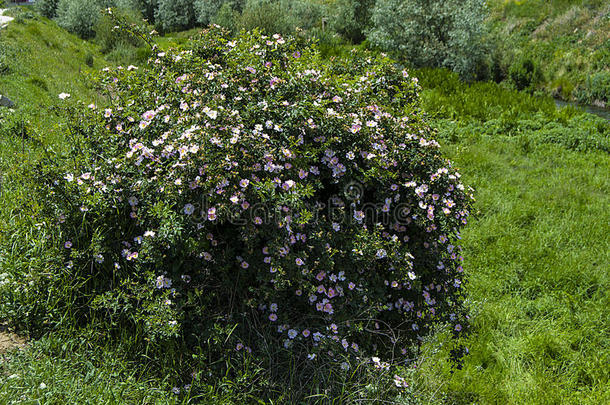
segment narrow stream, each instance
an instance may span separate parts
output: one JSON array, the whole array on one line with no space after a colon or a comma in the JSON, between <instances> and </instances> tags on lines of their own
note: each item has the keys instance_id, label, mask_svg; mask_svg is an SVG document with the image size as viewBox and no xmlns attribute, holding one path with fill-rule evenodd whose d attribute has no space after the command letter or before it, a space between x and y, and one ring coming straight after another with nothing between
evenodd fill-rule
<instances>
[{"instance_id":1,"label":"narrow stream","mask_svg":"<svg viewBox=\"0 0 610 405\"><path fill-rule=\"evenodd\" d=\"M596 115L610 121L610 109L589 105L580 105L574 102L569 102L557 99L554 99L556 106L560 108L567 106L571 106L582 109L588 113Z\"/></svg>"}]
</instances>

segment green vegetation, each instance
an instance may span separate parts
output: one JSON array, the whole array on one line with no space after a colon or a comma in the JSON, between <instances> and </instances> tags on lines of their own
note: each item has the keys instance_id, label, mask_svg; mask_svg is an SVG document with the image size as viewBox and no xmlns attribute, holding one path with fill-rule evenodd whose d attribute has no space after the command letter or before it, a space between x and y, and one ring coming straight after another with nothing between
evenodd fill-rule
<instances>
[{"instance_id":1,"label":"green vegetation","mask_svg":"<svg viewBox=\"0 0 610 405\"><path fill-rule=\"evenodd\" d=\"M348 399L375 378L377 400L393 399L400 392L401 370L430 329L443 325L457 338L468 328L464 312L459 231L467 222L472 197L430 136L433 132L420 117L417 82L385 56L365 54L326 64L315 50L295 40L247 33L231 38L221 28L209 28L182 50L167 49L147 66L109 69L99 80L99 89L112 96L109 108L67 104L66 148L49 152L32 170L32 188L23 213L38 225L4 228L10 239L0 247L7 268L0 314L32 330L85 328L120 337L172 367L175 381L182 386L193 379L187 369L210 377L190 384L193 393L207 393L212 381L238 375L256 366L260 382L249 382L251 394L264 399L300 401L324 389L328 397ZM301 363L300 373L277 373L273 364ZM13 173L7 180L16 185L25 173ZM325 382L311 387L305 383L311 379ZM35 231L46 238L30 238ZM100 344L91 334L89 343ZM345 383L354 387L346 394Z\"/></svg>"},{"instance_id":2,"label":"green vegetation","mask_svg":"<svg viewBox=\"0 0 610 405\"><path fill-rule=\"evenodd\" d=\"M216 23L234 32L258 28L270 35L276 33L285 35L299 32L318 39L322 47L334 48L341 43L360 44L382 50L412 67L450 68L467 80L492 80L506 83L518 90L541 92L566 99L604 106L607 102L610 89L610 6L602 0L517 0L419 1L386 0L372 1L332 0L212 0L183 0L177 1L145 0L40 0L37 7L44 16L56 18L63 27L85 38L97 33L96 24L103 7L114 6L133 16L144 16L148 23L165 33ZM118 60L130 52L120 45L113 60Z\"/></svg>"},{"instance_id":3,"label":"green vegetation","mask_svg":"<svg viewBox=\"0 0 610 405\"><path fill-rule=\"evenodd\" d=\"M106 64L94 45L75 36L58 27L56 23L27 11L20 9L11 9L8 14L15 17L25 15L21 22L13 21L0 35L0 59L5 67L4 71L0 76L0 86L2 93L15 101L17 105L34 107L51 106L58 102L57 94L66 92L79 99L95 99L96 95L86 77L87 73L103 68ZM29 79L40 78L46 82L48 90L42 89ZM89 69L86 65L87 54L94 57L93 69Z\"/></svg>"},{"instance_id":4,"label":"green vegetation","mask_svg":"<svg viewBox=\"0 0 610 405\"><path fill-rule=\"evenodd\" d=\"M449 331L441 328L424 343L418 358L398 372L403 380L393 380L393 374L364 372L358 365L346 373L329 373L303 383L313 394L304 403L348 403L365 398L390 398L397 404L557 404L598 404L610 402L610 308L608 208L610 204L610 123L571 107L557 109L551 98L532 95L540 89L551 92L560 81L564 97L580 95L582 101L603 100L607 85L606 69L604 45L598 41L609 32L603 18L597 19L606 4L593 1L532 1L491 3L491 33L505 33L488 66L490 78L502 81L465 83L447 70L427 69L409 72L419 78L422 111L433 128L437 128L442 153L456 163L464 182L475 187L475 214L461 234L472 330L461 342L470 349L459 370L448 360L454 357ZM19 17L0 33L0 92L17 102L16 112L0 109L0 245L0 302L4 312L0 320L31 336L27 347L0 357L0 403L252 403L276 396L276 403L292 403L300 393L273 382L302 379L303 363L286 358L270 367L266 363L237 358L213 366L227 371L220 379L192 365L211 363L200 353L193 358L180 344L167 344L160 353L142 342L145 336L75 323L63 308L73 306L72 315L83 316L84 308L73 291L67 269L57 275L58 262L49 259L47 226L30 215L47 207L32 199L34 185L40 181L33 167L44 155L69 150L63 135L82 127L66 120L58 105L95 102L101 110L109 102L89 80L89 73L106 66L108 58L126 66L142 45L105 28L93 45L65 32L48 19L15 9L9 12ZM318 34L323 55L330 57L348 54L344 40L330 31ZM194 30L155 38L161 48L186 47ZM230 330L219 328L205 345L223 346L222 336L233 336ZM240 21L242 9L223 4L226 21ZM99 323L109 312L121 316L118 305L107 299L108 311L93 320ZM109 49L128 49L102 55L99 48L108 38ZM342 393L323 391L329 386L343 387ZM144 14L152 1L138 1ZM396 396L396 383L409 385ZM62 102L57 94L69 92L72 96ZM594 25L593 34L582 31Z\"/></svg>"},{"instance_id":5,"label":"green vegetation","mask_svg":"<svg viewBox=\"0 0 610 405\"><path fill-rule=\"evenodd\" d=\"M435 119L435 126L439 128L439 138L455 141L471 133L478 133L494 137L518 137L530 142L561 144L570 149L584 151L599 151L610 152L610 122L602 118L587 114L570 106L558 110L550 97L542 97L526 94L489 82L463 83L459 79L456 73L438 70L420 70L417 74L424 89L422 96L424 109Z\"/></svg>"},{"instance_id":6,"label":"green vegetation","mask_svg":"<svg viewBox=\"0 0 610 405\"><path fill-rule=\"evenodd\" d=\"M27 349L18 351L9 356L0 355L0 402L7 403L99 404L136 403L179 403L168 396L168 392L172 387L162 379L154 379L144 380L138 375L137 368L132 362L109 348L90 348L77 339L59 339L55 337L48 337L32 343Z\"/></svg>"},{"instance_id":7,"label":"green vegetation","mask_svg":"<svg viewBox=\"0 0 610 405\"><path fill-rule=\"evenodd\" d=\"M0 93L12 100L15 104L15 112L0 109L2 144L0 151L0 169L4 173L13 171L18 172L21 164L26 164L33 153L36 157L41 149L25 142L29 138L34 137L43 143L39 146L59 147L64 139L62 131L58 130L59 116L54 109L61 100L57 97L61 93L68 93L74 98L99 102L104 98L93 89L88 79L89 73L105 67L106 63L95 46L58 27L56 23L22 9L17 8L8 10L16 19L0 33ZM4 199L2 215L10 215L10 207L20 202L14 201L9 205Z\"/></svg>"},{"instance_id":8,"label":"green vegetation","mask_svg":"<svg viewBox=\"0 0 610 405\"><path fill-rule=\"evenodd\" d=\"M507 79L513 82L517 88L542 88L546 93L566 99L574 99L586 103L607 103L609 95L610 59L610 6L606 0L494 0L490 2L490 12L489 23L496 49L491 68L492 77L497 81ZM527 83L523 82L523 74L530 77Z\"/></svg>"},{"instance_id":9,"label":"green vegetation","mask_svg":"<svg viewBox=\"0 0 610 405\"><path fill-rule=\"evenodd\" d=\"M428 381L428 390L443 393L449 403L567 403L590 404L606 403L610 398L610 374L606 365L610 356L608 310L610 279L604 270L610 266L607 248L610 244L605 211L609 203L610 122L570 108L557 111L552 100L530 96L489 83L464 84L446 70L418 71L423 88L424 108L432 114L446 153L460 166L468 183L474 185L478 209L475 222L468 226L463 236L474 329L468 341L470 355L466 357L463 369L450 373L443 360L448 354L442 351L432 355L421 367L421 377Z\"/></svg>"},{"instance_id":10,"label":"green vegetation","mask_svg":"<svg viewBox=\"0 0 610 405\"><path fill-rule=\"evenodd\" d=\"M472 133L456 143L447 146L446 151L463 168L465 179L476 186L478 218L463 234L473 319L473 333L469 340L470 355L466 357L464 368L451 374L441 360L446 354L439 354L425 363L421 371L428 379L430 390L440 389L453 403L601 404L610 401L610 377L607 365L610 359L609 328L607 324L610 280L605 269L609 268L607 218L610 160L606 152L579 153L554 146L531 143L526 139L509 139Z\"/></svg>"},{"instance_id":11,"label":"green vegetation","mask_svg":"<svg viewBox=\"0 0 610 405\"><path fill-rule=\"evenodd\" d=\"M446 67L460 74L463 79L470 80L476 78L480 66L485 64L486 47L482 40L486 31L484 23L486 15L485 2L480 0L377 0L372 13L372 26L367 35L368 40L374 45L416 67Z\"/></svg>"}]
</instances>

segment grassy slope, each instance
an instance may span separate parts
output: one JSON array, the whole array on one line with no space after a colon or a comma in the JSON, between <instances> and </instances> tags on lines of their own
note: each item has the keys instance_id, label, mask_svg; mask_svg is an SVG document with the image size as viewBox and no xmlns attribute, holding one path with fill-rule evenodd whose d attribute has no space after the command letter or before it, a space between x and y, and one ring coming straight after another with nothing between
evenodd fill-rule
<instances>
[{"instance_id":1,"label":"grassy slope","mask_svg":"<svg viewBox=\"0 0 610 405\"><path fill-rule=\"evenodd\" d=\"M94 101L96 96L87 85L82 73L97 70L107 65L98 51L96 46L77 37L58 27L56 23L40 16L33 18L27 18L20 22L18 18L0 33L0 39L9 46L9 72L0 76L0 91L16 102L18 106L45 107L58 103L57 94L64 92L70 93L74 98ZM84 61L89 53L94 59L93 69L89 68ZM11 9L9 13L18 15L18 11Z\"/></svg>"},{"instance_id":2,"label":"grassy slope","mask_svg":"<svg viewBox=\"0 0 610 405\"><path fill-rule=\"evenodd\" d=\"M530 55L537 63L544 75L543 86L547 90L565 98L571 98L576 87L586 85L587 78L594 73L604 71L610 73L610 3L602 0L490 0L491 15L490 20L495 35L510 54L518 56L522 54Z\"/></svg>"},{"instance_id":3,"label":"grassy slope","mask_svg":"<svg viewBox=\"0 0 610 405\"><path fill-rule=\"evenodd\" d=\"M87 85L85 74L107 65L93 44L88 43L58 27L56 23L42 17L22 19L17 18L0 32L0 45L9 69L0 75L0 92L16 103L14 119L24 123L27 134L47 145L56 145L63 140L58 127L59 117L51 108L77 99L87 103L100 101L101 97ZM32 144L24 143L19 134L9 132L0 138L0 170L10 170L16 162L23 163L35 158L37 150ZM57 96L63 92L71 94L71 101L61 101ZM94 62L93 68L89 68L85 63L87 55L92 55ZM9 14L19 15L19 9L10 9Z\"/></svg>"}]
</instances>

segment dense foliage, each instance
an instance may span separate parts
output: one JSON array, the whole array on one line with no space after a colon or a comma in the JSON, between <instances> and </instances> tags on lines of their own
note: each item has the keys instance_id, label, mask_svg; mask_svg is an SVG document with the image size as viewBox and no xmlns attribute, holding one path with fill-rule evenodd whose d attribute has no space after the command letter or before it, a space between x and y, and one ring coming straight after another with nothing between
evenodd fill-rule
<instances>
[{"instance_id":1,"label":"dense foliage","mask_svg":"<svg viewBox=\"0 0 610 405\"><path fill-rule=\"evenodd\" d=\"M106 3L104 0L59 0L57 4L56 16L58 24L63 28L84 38L92 38L95 34L94 27L101 15L101 11Z\"/></svg>"},{"instance_id":2,"label":"dense foliage","mask_svg":"<svg viewBox=\"0 0 610 405\"><path fill-rule=\"evenodd\" d=\"M252 351L253 355L282 350L312 364L350 364L373 356L373 369L400 363L433 325L447 322L456 336L466 325L462 305L462 256L456 240L468 217L471 198L450 163L442 157L418 106L418 83L385 58L364 54L325 66L315 51L279 36L245 35L231 42L222 30L213 28L191 43L189 50L160 52L147 69L131 67L108 70L100 83L112 98L112 106L100 110L94 105L75 112L66 131L72 147L68 154L51 154L38 175L41 208L45 211L44 232L50 236L43 260L52 275L44 285L45 294L70 294L54 313L65 310L79 322L93 323L106 330L135 334L163 347L179 336L215 358ZM33 310L27 315L48 322L45 314ZM17 290L9 301L24 303Z\"/></svg>"},{"instance_id":3,"label":"dense foliage","mask_svg":"<svg viewBox=\"0 0 610 405\"><path fill-rule=\"evenodd\" d=\"M223 4L230 4L230 2L225 0L196 0L193 5L197 21L198 22L203 25L206 26L213 22L214 17L215 18Z\"/></svg>"},{"instance_id":4,"label":"dense foliage","mask_svg":"<svg viewBox=\"0 0 610 405\"><path fill-rule=\"evenodd\" d=\"M57 7L59 0L38 0L35 4L37 11L42 15L48 18L55 18L57 11Z\"/></svg>"},{"instance_id":5,"label":"dense foliage","mask_svg":"<svg viewBox=\"0 0 610 405\"><path fill-rule=\"evenodd\" d=\"M345 38L355 43L359 43L365 39L367 32L371 27L371 15L375 0L338 0L333 4L332 11L332 16L331 25L334 30Z\"/></svg>"},{"instance_id":6,"label":"dense foliage","mask_svg":"<svg viewBox=\"0 0 610 405\"><path fill-rule=\"evenodd\" d=\"M192 0L158 0L158 5L155 11L155 20L160 28L165 31L174 31L187 29L193 26L195 19L195 12Z\"/></svg>"},{"instance_id":7,"label":"dense foliage","mask_svg":"<svg viewBox=\"0 0 610 405\"><path fill-rule=\"evenodd\" d=\"M422 93L423 107L436 119L435 124L439 129L439 138L455 141L473 132L495 138L504 137L513 137L521 139L525 144L542 143L551 143L560 144L567 148L582 151L599 151L610 152L610 122L606 119L583 113L583 111L573 107L556 108L554 101L551 97L538 97L503 87L490 82L463 83L455 73L438 69L422 69L416 73L425 89Z\"/></svg>"},{"instance_id":8,"label":"dense foliage","mask_svg":"<svg viewBox=\"0 0 610 405\"><path fill-rule=\"evenodd\" d=\"M294 34L296 30L305 30L311 33L317 28L321 26L322 18L324 14L324 8L317 3L306 0L283 0L279 1L261 0L247 0L241 13L236 22L237 29L251 30L257 28L269 35L277 33L284 35Z\"/></svg>"},{"instance_id":9,"label":"dense foliage","mask_svg":"<svg viewBox=\"0 0 610 405\"><path fill-rule=\"evenodd\" d=\"M143 320L126 320L139 291L113 305L111 295L96 302L97 311L90 311L91 300L112 284L96 266L87 281L81 259L79 269L64 267L64 239L56 240L55 219L36 214L51 200L40 197L32 183L40 185L40 173L31 170L41 156L65 150L64 132L68 142L91 133L105 135L104 131L84 130L79 111L70 126L63 125L54 105L72 105L72 100L96 100L99 113L130 101L106 107L104 97L84 80L85 64L98 68L107 65L97 46L77 39L54 24L18 7L7 11L15 19L0 37L0 86L4 94L16 102L16 111L0 108L0 321L28 332L32 342L17 353L3 354L0 369L0 403L88 403L253 403L353 403L366 401L384 403L607 403L608 394L608 305L607 248L610 241L604 220L608 208L610 123L571 107L556 108L552 99L515 91L518 67L529 64L543 73L542 82L525 88L533 91L551 80L553 71L565 69L569 77L585 77L585 86L576 92L583 101L597 101L609 82L588 63L594 60L598 69L605 69L603 48L590 45L604 30L588 24L557 23L564 15L540 17L532 24L532 9L574 4L568 14L577 20L596 12L589 0L532 0L525 2L505 2L508 18L503 18L498 32L510 32L504 45L523 35L527 53L494 52L494 76L506 83L465 83L448 71L434 69L412 72L420 79L422 104L447 154L458 164L468 183L477 185L477 220L471 222L462 235L472 282L468 284L469 308L474 316L471 336L464 341L471 351L460 371L450 370L446 361L452 345L425 344L409 368L386 368L382 358L375 362L361 345L362 363L354 367L351 354L336 373L324 366L338 361L320 353L311 361L301 352L303 340L284 350L282 338L248 337L248 350L238 343L253 317L247 315L217 322L218 329L196 341L183 324L179 332L186 340L158 337L153 345L143 339ZM130 64L119 52L127 37L113 30L112 20L102 18L104 27L96 32L96 43L120 44L105 59ZM61 170L49 168L59 182L65 172L81 173L93 157L80 161L78 157ZM242 11L223 3L223 20L239 26ZM344 55L348 47L331 41L322 44L326 55ZM172 34L158 40L164 50L168 42L186 40L185 34ZM309 397L290 395L296 385ZM77 239L88 245L86 228ZM568 34L553 36L553 47L544 39L563 31ZM127 288L116 287L114 294L121 294ZM86 147L91 140L71 144ZM266 332L257 324L249 330ZM176 306L184 298L170 298ZM510 14L519 15L516 27ZM275 381L275 388L260 389Z\"/></svg>"},{"instance_id":10,"label":"dense foliage","mask_svg":"<svg viewBox=\"0 0 610 405\"><path fill-rule=\"evenodd\" d=\"M482 63L485 55L482 40L484 30L485 2L481 0L458 1L436 0L414 0L410 1L394 0L377 0L372 17L373 27L368 36L371 43L402 58L417 67L446 67L459 73L463 78L470 79L475 76L478 65Z\"/></svg>"}]
</instances>

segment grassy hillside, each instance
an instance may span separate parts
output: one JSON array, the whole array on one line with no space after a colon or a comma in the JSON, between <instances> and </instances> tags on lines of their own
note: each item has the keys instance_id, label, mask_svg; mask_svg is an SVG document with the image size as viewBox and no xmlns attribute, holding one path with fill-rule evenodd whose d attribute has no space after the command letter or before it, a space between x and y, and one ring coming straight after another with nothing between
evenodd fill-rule
<instances>
[{"instance_id":1,"label":"grassy hillside","mask_svg":"<svg viewBox=\"0 0 610 405\"><path fill-rule=\"evenodd\" d=\"M602 0L491 0L490 5L490 22L493 35L499 46L500 63L505 70L504 74L509 75L510 66L516 72L518 65L529 59L540 72L539 85L548 93L568 99L578 99L582 102L591 103L607 103L610 90L610 3Z\"/></svg>"},{"instance_id":2,"label":"grassy hillside","mask_svg":"<svg viewBox=\"0 0 610 405\"><path fill-rule=\"evenodd\" d=\"M34 138L43 144L54 145L61 141L61 132L57 131L59 122L58 116L53 107L62 105L62 100L57 96L61 93L69 93L72 101L76 99L89 103L102 101L102 96L98 94L88 85L86 75L107 65L95 46L62 29L54 22L21 8L14 8L6 12L16 18L6 28L0 31L0 93L11 99L15 104L15 110L12 114L5 109L1 110L0 147L0 169L7 170L16 162L25 162L34 156L40 149L29 143L25 144L23 138ZM17 157L20 153L26 155Z\"/></svg>"},{"instance_id":3,"label":"grassy hillside","mask_svg":"<svg viewBox=\"0 0 610 405\"><path fill-rule=\"evenodd\" d=\"M91 72L106 66L107 62L102 58L96 46L73 35L58 27L55 22L19 8L8 10L8 14L17 18L0 32L0 57L2 61L2 73L0 77L0 91L21 106L39 107L52 105L58 102L57 94L64 92L70 93L75 98L95 101L96 94L88 87L82 73Z\"/></svg>"}]
</instances>

